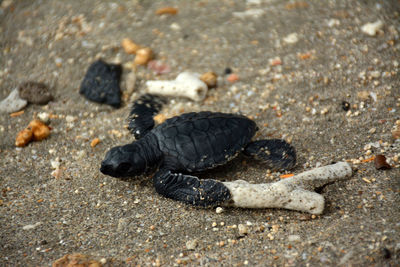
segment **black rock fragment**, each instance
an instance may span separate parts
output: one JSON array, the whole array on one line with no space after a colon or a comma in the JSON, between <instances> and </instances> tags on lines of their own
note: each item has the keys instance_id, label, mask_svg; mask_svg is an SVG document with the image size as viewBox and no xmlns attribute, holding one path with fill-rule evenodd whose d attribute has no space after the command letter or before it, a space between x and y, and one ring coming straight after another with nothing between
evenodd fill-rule
<instances>
[{"instance_id":1,"label":"black rock fragment","mask_svg":"<svg viewBox=\"0 0 400 267\"><path fill-rule=\"evenodd\" d=\"M121 65L113 64L109 64L101 60L98 60L91 65L88 69L84 78L81 84L80 90L80 94L82 94L88 99L95 102L108 104L116 108L119 108L121 104L121 92L119 84L122 72L122 68Z\"/></svg>"},{"instance_id":2,"label":"black rock fragment","mask_svg":"<svg viewBox=\"0 0 400 267\"><path fill-rule=\"evenodd\" d=\"M233 72L231 68L230 67L226 67L224 71L224 74L227 75L232 73Z\"/></svg>"},{"instance_id":3,"label":"black rock fragment","mask_svg":"<svg viewBox=\"0 0 400 267\"><path fill-rule=\"evenodd\" d=\"M350 103L346 101L342 101L342 108L344 111L348 111L350 108Z\"/></svg>"},{"instance_id":4,"label":"black rock fragment","mask_svg":"<svg viewBox=\"0 0 400 267\"><path fill-rule=\"evenodd\" d=\"M47 104L49 101L53 100L53 96L51 94L47 85L43 83L31 81L30 81L23 83L18 87L19 93L20 98L26 100L30 103L36 104L43 105Z\"/></svg>"}]
</instances>

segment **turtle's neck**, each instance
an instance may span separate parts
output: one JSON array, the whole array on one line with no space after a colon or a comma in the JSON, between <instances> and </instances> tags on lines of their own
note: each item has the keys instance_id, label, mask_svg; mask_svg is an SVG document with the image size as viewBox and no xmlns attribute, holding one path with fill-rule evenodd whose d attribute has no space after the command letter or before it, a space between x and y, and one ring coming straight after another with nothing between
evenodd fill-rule
<instances>
[{"instance_id":1,"label":"turtle's neck","mask_svg":"<svg viewBox=\"0 0 400 267\"><path fill-rule=\"evenodd\" d=\"M134 144L141 148L140 149L142 155L146 162L146 171L153 168L158 166L160 163L163 155L159 148L158 142L156 136L150 132L145 135L145 136L141 138L137 141Z\"/></svg>"}]
</instances>

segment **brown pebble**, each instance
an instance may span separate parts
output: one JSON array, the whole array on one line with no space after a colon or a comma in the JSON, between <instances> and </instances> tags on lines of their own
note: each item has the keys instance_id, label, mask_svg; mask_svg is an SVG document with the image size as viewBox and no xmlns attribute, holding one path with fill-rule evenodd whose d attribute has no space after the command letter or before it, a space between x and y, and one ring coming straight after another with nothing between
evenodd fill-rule
<instances>
[{"instance_id":1,"label":"brown pebble","mask_svg":"<svg viewBox=\"0 0 400 267\"><path fill-rule=\"evenodd\" d=\"M33 129L27 128L25 129L24 129L17 134L15 145L18 147L23 147L27 145L32 139L33 135L32 130Z\"/></svg>"},{"instance_id":2,"label":"brown pebble","mask_svg":"<svg viewBox=\"0 0 400 267\"><path fill-rule=\"evenodd\" d=\"M158 15L169 14L173 15L178 13L178 9L173 7L164 7L162 8L161 8L157 10L156 10L155 14Z\"/></svg>"},{"instance_id":3,"label":"brown pebble","mask_svg":"<svg viewBox=\"0 0 400 267\"><path fill-rule=\"evenodd\" d=\"M18 89L19 91L19 96L23 99L27 100L30 103L42 105L46 104L54 98L51 94L47 85L43 83L37 82L29 81L20 85Z\"/></svg>"},{"instance_id":4,"label":"brown pebble","mask_svg":"<svg viewBox=\"0 0 400 267\"><path fill-rule=\"evenodd\" d=\"M384 155L380 154L376 156L374 161L375 165L375 168L379 170L383 170L390 169L391 167L386 161L386 157Z\"/></svg>"},{"instance_id":5,"label":"brown pebble","mask_svg":"<svg viewBox=\"0 0 400 267\"><path fill-rule=\"evenodd\" d=\"M217 87L217 80L218 76L214 72L210 71L201 75L200 80L207 84L208 88L213 88Z\"/></svg>"}]
</instances>

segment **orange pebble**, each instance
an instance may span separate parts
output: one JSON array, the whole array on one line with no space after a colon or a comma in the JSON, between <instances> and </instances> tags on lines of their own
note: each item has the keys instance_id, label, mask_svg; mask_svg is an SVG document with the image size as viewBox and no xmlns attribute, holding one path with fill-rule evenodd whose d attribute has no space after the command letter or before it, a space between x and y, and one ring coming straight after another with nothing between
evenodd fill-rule
<instances>
[{"instance_id":1,"label":"orange pebble","mask_svg":"<svg viewBox=\"0 0 400 267\"><path fill-rule=\"evenodd\" d=\"M33 135L33 140L38 141L42 140L46 138L50 135L50 128L45 124L41 121L37 119L35 119L29 123L28 128L30 127L32 129Z\"/></svg>"},{"instance_id":2,"label":"orange pebble","mask_svg":"<svg viewBox=\"0 0 400 267\"><path fill-rule=\"evenodd\" d=\"M33 135L32 130L31 128L27 128L25 129L24 129L17 134L15 145L18 147L23 147L27 145L32 139Z\"/></svg>"},{"instance_id":3,"label":"orange pebble","mask_svg":"<svg viewBox=\"0 0 400 267\"><path fill-rule=\"evenodd\" d=\"M178 9L173 7L166 7L158 9L155 13L157 15L169 14L173 15L178 13Z\"/></svg>"},{"instance_id":4,"label":"orange pebble","mask_svg":"<svg viewBox=\"0 0 400 267\"><path fill-rule=\"evenodd\" d=\"M127 38L124 38L121 43L122 46L124 50L127 54L136 54L137 50L139 50L141 48L138 44L134 43L131 39Z\"/></svg>"},{"instance_id":5,"label":"orange pebble","mask_svg":"<svg viewBox=\"0 0 400 267\"><path fill-rule=\"evenodd\" d=\"M143 48L140 48L140 49L136 51L136 56L134 60L134 64L137 65L146 65L153 57L153 53L151 49L147 47Z\"/></svg>"},{"instance_id":6,"label":"orange pebble","mask_svg":"<svg viewBox=\"0 0 400 267\"><path fill-rule=\"evenodd\" d=\"M96 145L100 143L100 139L98 138L94 138L96 139L93 139L90 145L92 146L90 147L95 147Z\"/></svg>"},{"instance_id":7,"label":"orange pebble","mask_svg":"<svg viewBox=\"0 0 400 267\"><path fill-rule=\"evenodd\" d=\"M227 79L228 81L232 83L233 83L239 80L239 76L237 74L233 73L231 74L227 77Z\"/></svg>"}]
</instances>

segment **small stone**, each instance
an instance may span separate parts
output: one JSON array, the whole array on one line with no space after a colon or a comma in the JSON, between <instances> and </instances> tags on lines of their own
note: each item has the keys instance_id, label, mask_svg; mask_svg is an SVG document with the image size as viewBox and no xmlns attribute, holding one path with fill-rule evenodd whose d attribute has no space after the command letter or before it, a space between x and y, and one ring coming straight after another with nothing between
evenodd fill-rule
<instances>
[{"instance_id":1,"label":"small stone","mask_svg":"<svg viewBox=\"0 0 400 267\"><path fill-rule=\"evenodd\" d=\"M71 115L67 115L65 118L65 119L67 123L71 123L75 121L77 119L75 117Z\"/></svg>"},{"instance_id":2,"label":"small stone","mask_svg":"<svg viewBox=\"0 0 400 267\"><path fill-rule=\"evenodd\" d=\"M342 108L344 111L348 111L349 110L351 105L350 104L350 103L346 101L342 101Z\"/></svg>"},{"instance_id":3,"label":"small stone","mask_svg":"<svg viewBox=\"0 0 400 267\"><path fill-rule=\"evenodd\" d=\"M239 224L238 227L239 235L242 236L247 235L249 231L249 230L248 226L243 224Z\"/></svg>"},{"instance_id":4,"label":"small stone","mask_svg":"<svg viewBox=\"0 0 400 267\"><path fill-rule=\"evenodd\" d=\"M288 237L288 241L291 242L299 242L301 241L301 237L298 235L289 235Z\"/></svg>"},{"instance_id":5,"label":"small stone","mask_svg":"<svg viewBox=\"0 0 400 267\"><path fill-rule=\"evenodd\" d=\"M153 57L153 53L151 49L147 47L145 47L138 50L137 50L135 59L134 60L134 64L139 65L146 65Z\"/></svg>"},{"instance_id":6,"label":"small stone","mask_svg":"<svg viewBox=\"0 0 400 267\"><path fill-rule=\"evenodd\" d=\"M178 13L178 9L173 7L162 7L164 8L160 8L156 10L155 14L158 15L163 15L165 14L174 15Z\"/></svg>"},{"instance_id":7,"label":"small stone","mask_svg":"<svg viewBox=\"0 0 400 267\"><path fill-rule=\"evenodd\" d=\"M225 67L224 74L226 75L231 74L233 72L231 68L227 67L226 69Z\"/></svg>"},{"instance_id":8,"label":"small stone","mask_svg":"<svg viewBox=\"0 0 400 267\"><path fill-rule=\"evenodd\" d=\"M288 44L292 44L297 43L299 39L297 33L292 33L288 35L284 38L283 39L284 42Z\"/></svg>"},{"instance_id":9,"label":"small stone","mask_svg":"<svg viewBox=\"0 0 400 267\"><path fill-rule=\"evenodd\" d=\"M219 214L223 212L225 210L221 207L217 207L216 209L216 213Z\"/></svg>"},{"instance_id":10,"label":"small stone","mask_svg":"<svg viewBox=\"0 0 400 267\"><path fill-rule=\"evenodd\" d=\"M29 81L20 85L18 89L19 90L19 94L21 98L26 100L30 103L36 104L43 105L47 104L49 101L53 100L53 97L49 90L48 86L46 84L38 82Z\"/></svg>"},{"instance_id":11,"label":"small stone","mask_svg":"<svg viewBox=\"0 0 400 267\"><path fill-rule=\"evenodd\" d=\"M340 25L340 21L336 19L331 19L327 21L328 28L329 27L339 26Z\"/></svg>"},{"instance_id":12,"label":"small stone","mask_svg":"<svg viewBox=\"0 0 400 267\"><path fill-rule=\"evenodd\" d=\"M136 54L137 50L141 49L140 48L140 46L132 41L132 40L128 38L124 38L121 43L121 45L126 53L129 54Z\"/></svg>"},{"instance_id":13,"label":"small stone","mask_svg":"<svg viewBox=\"0 0 400 267\"><path fill-rule=\"evenodd\" d=\"M0 102L0 113L11 113L16 112L22 109L26 106L28 102L20 97L19 94L18 89L14 89L9 95L9 96Z\"/></svg>"},{"instance_id":14,"label":"small stone","mask_svg":"<svg viewBox=\"0 0 400 267\"><path fill-rule=\"evenodd\" d=\"M33 137L33 133L31 129L25 128L27 129L24 129L18 133L16 138L15 145L18 147L23 147L27 145L32 139Z\"/></svg>"},{"instance_id":15,"label":"small stone","mask_svg":"<svg viewBox=\"0 0 400 267\"><path fill-rule=\"evenodd\" d=\"M32 130L33 136L33 140L36 141L40 141L47 138L50 134L50 128L45 124L41 121L37 119L35 119L29 123L28 128L31 128Z\"/></svg>"},{"instance_id":16,"label":"small stone","mask_svg":"<svg viewBox=\"0 0 400 267\"><path fill-rule=\"evenodd\" d=\"M40 112L42 113L39 113L37 117L43 122L43 123L48 124L50 120L50 116L49 113L45 112Z\"/></svg>"},{"instance_id":17,"label":"small stone","mask_svg":"<svg viewBox=\"0 0 400 267\"><path fill-rule=\"evenodd\" d=\"M381 76L381 72L379 71L374 71L370 72L371 77L374 78L379 78Z\"/></svg>"},{"instance_id":18,"label":"small stone","mask_svg":"<svg viewBox=\"0 0 400 267\"><path fill-rule=\"evenodd\" d=\"M234 83L238 81L239 80L239 76L237 74L233 73L231 74L227 77L227 80L232 83Z\"/></svg>"},{"instance_id":19,"label":"small stone","mask_svg":"<svg viewBox=\"0 0 400 267\"><path fill-rule=\"evenodd\" d=\"M80 94L82 94L88 99L95 102L108 104L116 108L120 107L121 103L121 97L120 84L119 86L122 71L122 67L119 65L109 64L101 60L98 60L91 65L88 69L84 78L81 84L80 90Z\"/></svg>"},{"instance_id":20,"label":"small stone","mask_svg":"<svg viewBox=\"0 0 400 267\"><path fill-rule=\"evenodd\" d=\"M42 224L41 222L36 222L38 223L26 225L21 228L24 230L31 230Z\"/></svg>"},{"instance_id":21,"label":"small stone","mask_svg":"<svg viewBox=\"0 0 400 267\"><path fill-rule=\"evenodd\" d=\"M57 179L59 179L61 177L62 171L60 168L57 168L51 172L51 176L52 176Z\"/></svg>"},{"instance_id":22,"label":"small stone","mask_svg":"<svg viewBox=\"0 0 400 267\"><path fill-rule=\"evenodd\" d=\"M56 169L60 167L60 159L58 158L54 159L56 160L51 160L50 163L53 169Z\"/></svg>"},{"instance_id":23,"label":"small stone","mask_svg":"<svg viewBox=\"0 0 400 267\"><path fill-rule=\"evenodd\" d=\"M280 57L277 57L269 59L269 63L271 66L275 66L282 65L282 61L281 61Z\"/></svg>"},{"instance_id":24,"label":"small stone","mask_svg":"<svg viewBox=\"0 0 400 267\"><path fill-rule=\"evenodd\" d=\"M94 147L98 144L100 143L100 139L98 138L94 138L91 142L90 146L93 147Z\"/></svg>"},{"instance_id":25,"label":"small stone","mask_svg":"<svg viewBox=\"0 0 400 267\"><path fill-rule=\"evenodd\" d=\"M170 29L177 31L181 30L181 26L177 23L173 22L175 23L173 23L170 25Z\"/></svg>"},{"instance_id":26,"label":"small stone","mask_svg":"<svg viewBox=\"0 0 400 267\"><path fill-rule=\"evenodd\" d=\"M395 140L400 138L400 126L398 126L391 132L392 134L393 139L395 139Z\"/></svg>"},{"instance_id":27,"label":"small stone","mask_svg":"<svg viewBox=\"0 0 400 267\"><path fill-rule=\"evenodd\" d=\"M362 26L361 29L362 32L371 36L375 36L378 30L379 31L383 26L383 22L380 20L377 21L373 23L368 23Z\"/></svg>"},{"instance_id":28,"label":"small stone","mask_svg":"<svg viewBox=\"0 0 400 267\"><path fill-rule=\"evenodd\" d=\"M383 258L388 259L392 258L391 257L391 253L389 249L385 248L382 249L382 254Z\"/></svg>"},{"instance_id":29,"label":"small stone","mask_svg":"<svg viewBox=\"0 0 400 267\"><path fill-rule=\"evenodd\" d=\"M209 88L213 88L217 87L217 83L218 75L211 71L205 73L200 76L200 80L202 80L208 87Z\"/></svg>"},{"instance_id":30,"label":"small stone","mask_svg":"<svg viewBox=\"0 0 400 267\"><path fill-rule=\"evenodd\" d=\"M375 165L375 168L379 170L386 170L391 168L391 167L386 161L386 157L384 155L380 154L376 156L374 161Z\"/></svg>"},{"instance_id":31,"label":"small stone","mask_svg":"<svg viewBox=\"0 0 400 267\"><path fill-rule=\"evenodd\" d=\"M368 132L372 134L376 132L376 128L374 127L372 128L368 131Z\"/></svg>"},{"instance_id":32,"label":"small stone","mask_svg":"<svg viewBox=\"0 0 400 267\"><path fill-rule=\"evenodd\" d=\"M189 250L195 250L195 248L196 248L198 244L198 240L196 239L192 239L194 240L190 240L186 242L186 248Z\"/></svg>"}]
</instances>

